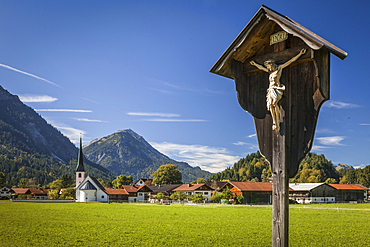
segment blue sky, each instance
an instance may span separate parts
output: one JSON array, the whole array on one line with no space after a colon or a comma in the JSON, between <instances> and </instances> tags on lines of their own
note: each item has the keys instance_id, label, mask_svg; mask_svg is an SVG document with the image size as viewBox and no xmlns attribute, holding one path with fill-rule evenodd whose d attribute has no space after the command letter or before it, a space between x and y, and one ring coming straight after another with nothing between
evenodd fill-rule
<instances>
[{"instance_id":1,"label":"blue sky","mask_svg":"<svg viewBox=\"0 0 370 247\"><path fill-rule=\"evenodd\" d=\"M141 135L156 148L170 157L213 172L218 172L258 149L253 118L238 105L234 81L212 74L209 70L263 4L289 17L350 54L344 61L331 55L331 100L325 103L321 109L317 126L313 151L324 155L335 164L344 163L358 167L370 164L370 109L368 65L370 33L367 28L370 24L370 1L154 1L41 1L0 1L0 84L11 93L19 95L22 101L33 108L50 123L76 143L81 132L85 144L96 138L100 138L120 130L129 128Z\"/></svg>"}]
</instances>

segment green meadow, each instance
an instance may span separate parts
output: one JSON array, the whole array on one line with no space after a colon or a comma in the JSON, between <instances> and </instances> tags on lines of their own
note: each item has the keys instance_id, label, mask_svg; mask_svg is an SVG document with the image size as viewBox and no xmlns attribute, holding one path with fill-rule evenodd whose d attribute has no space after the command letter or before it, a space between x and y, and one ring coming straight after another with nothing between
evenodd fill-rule
<instances>
[{"instance_id":1,"label":"green meadow","mask_svg":"<svg viewBox=\"0 0 370 247\"><path fill-rule=\"evenodd\" d=\"M211 204L187 206L175 204L167 205L145 204L67 203L40 203L0 202L0 246L271 246L271 221L272 210L271 206L236 206ZM321 204L317 205L290 205L290 246L364 246L370 242L370 237L368 233L370 214L370 204Z\"/></svg>"}]
</instances>

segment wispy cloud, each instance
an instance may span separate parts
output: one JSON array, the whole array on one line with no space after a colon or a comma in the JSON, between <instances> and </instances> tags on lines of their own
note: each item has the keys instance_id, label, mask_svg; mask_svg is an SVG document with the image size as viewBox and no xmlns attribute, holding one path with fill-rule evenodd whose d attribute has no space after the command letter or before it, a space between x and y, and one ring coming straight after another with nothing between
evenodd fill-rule
<instances>
[{"instance_id":1,"label":"wispy cloud","mask_svg":"<svg viewBox=\"0 0 370 247\"><path fill-rule=\"evenodd\" d=\"M21 101L25 103L44 102L53 102L59 99L46 95L18 95Z\"/></svg>"},{"instance_id":2,"label":"wispy cloud","mask_svg":"<svg viewBox=\"0 0 370 247\"><path fill-rule=\"evenodd\" d=\"M71 109L35 109L35 111L42 112L71 112L86 113L90 113L93 111L89 110L85 110Z\"/></svg>"},{"instance_id":3,"label":"wispy cloud","mask_svg":"<svg viewBox=\"0 0 370 247\"><path fill-rule=\"evenodd\" d=\"M331 101L326 104L324 104L325 107L332 108L343 109L356 108L361 106L355 104L342 102L336 101Z\"/></svg>"},{"instance_id":4,"label":"wispy cloud","mask_svg":"<svg viewBox=\"0 0 370 247\"><path fill-rule=\"evenodd\" d=\"M325 128L318 128L316 131L317 134L332 134L336 132L331 129Z\"/></svg>"},{"instance_id":5,"label":"wispy cloud","mask_svg":"<svg viewBox=\"0 0 370 247\"><path fill-rule=\"evenodd\" d=\"M247 137L250 138L256 137L256 134L252 134Z\"/></svg>"},{"instance_id":6,"label":"wispy cloud","mask_svg":"<svg viewBox=\"0 0 370 247\"><path fill-rule=\"evenodd\" d=\"M180 85L169 83L164 81L156 80L156 81L161 83L171 88L184 91L196 92L198 91L190 88L184 87Z\"/></svg>"},{"instance_id":7,"label":"wispy cloud","mask_svg":"<svg viewBox=\"0 0 370 247\"><path fill-rule=\"evenodd\" d=\"M141 119L142 121L155 122L204 122L208 120L198 119L184 119L178 118L182 116L180 114L168 113L148 112L130 112L126 114L132 116L148 117L152 117L154 118L149 118Z\"/></svg>"},{"instance_id":8,"label":"wispy cloud","mask_svg":"<svg viewBox=\"0 0 370 247\"><path fill-rule=\"evenodd\" d=\"M238 146L241 146L248 145L248 143L240 141L238 141L236 142L231 144Z\"/></svg>"},{"instance_id":9,"label":"wispy cloud","mask_svg":"<svg viewBox=\"0 0 370 247\"><path fill-rule=\"evenodd\" d=\"M66 136L70 139L70 141L76 145L80 142L79 141L80 134L84 135L85 133L85 131L71 127L62 125L56 125L52 124L58 129Z\"/></svg>"},{"instance_id":10,"label":"wispy cloud","mask_svg":"<svg viewBox=\"0 0 370 247\"><path fill-rule=\"evenodd\" d=\"M310 150L315 152L322 151L328 148L329 147L317 145L313 145L312 149Z\"/></svg>"},{"instance_id":11,"label":"wispy cloud","mask_svg":"<svg viewBox=\"0 0 370 247\"><path fill-rule=\"evenodd\" d=\"M168 95L173 95L176 93L166 90L159 89L153 88L147 88L153 90L154 90L160 93Z\"/></svg>"},{"instance_id":12,"label":"wispy cloud","mask_svg":"<svg viewBox=\"0 0 370 247\"><path fill-rule=\"evenodd\" d=\"M370 126L370 124L366 123L362 123L364 124L360 124L358 125L365 126Z\"/></svg>"},{"instance_id":13,"label":"wispy cloud","mask_svg":"<svg viewBox=\"0 0 370 247\"><path fill-rule=\"evenodd\" d=\"M55 83L48 80L35 75L24 71L22 71L18 69L8 66L9 65L0 64L0 67L3 67L7 69L13 70L13 71L21 73L32 77L46 82L55 86L62 88L61 86Z\"/></svg>"},{"instance_id":14,"label":"wispy cloud","mask_svg":"<svg viewBox=\"0 0 370 247\"><path fill-rule=\"evenodd\" d=\"M144 119L144 121L155 122L204 122L207 120L199 119L174 119L158 118L154 118L152 119Z\"/></svg>"},{"instance_id":15,"label":"wispy cloud","mask_svg":"<svg viewBox=\"0 0 370 247\"><path fill-rule=\"evenodd\" d=\"M146 112L128 112L127 115L133 116L137 116L154 117L169 117L167 118L176 117L180 117L180 115L179 114L167 113L156 113L152 112L154 113Z\"/></svg>"},{"instance_id":16,"label":"wispy cloud","mask_svg":"<svg viewBox=\"0 0 370 247\"><path fill-rule=\"evenodd\" d=\"M91 100L86 98L81 98L83 99L90 102L97 104L101 104L99 102Z\"/></svg>"},{"instance_id":17,"label":"wispy cloud","mask_svg":"<svg viewBox=\"0 0 370 247\"><path fill-rule=\"evenodd\" d=\"M232 165L240 159L240 157L229 154L231 153L225 148L204 146L200 145L189 145L169 143L166 142L162 143L157 143L151 142L151 145L159 151L174 159L179 161L183 161L188 163L192 166L198 166L205 170L212 172L219 172Z\"/></svg>"},{"instance_id":18,"label":"wispy cloud","mask_svg":"<svg viewBox=\"0 0 370 247\"><path fill-rule=\"evenodd\" d=\"M328 146L341 146L345 145L340 142L346 138L342 136L332 136L330 137L320 137L315 139L320 143L320 144Z\"/></svg>"},{"instance_id":19,"label":"wispy cloud","mask_svg":"<svg viewBox=\"0 0 370 247\"><path fill-rule=\"evenodd\" d=\"M105 123L108 121L96 120L85 118L72 118L78 121L89 122Z\"/></svg>"},{"instance_id":20,"label":"wispy cloud","mask_svg":"<svg viewBox=\"0 0 370 247\"><path fill-rule=\"evenodd\" d=\"M173 95L180 91L197 92L199 92L199 90L187 87L177 84L171 83L164 81L150 78L149 81L151 81L153 86L154 84L155 86L154 87L152 86L150 89L157 91L161 93Z\"/></svg>"}]
</instances>

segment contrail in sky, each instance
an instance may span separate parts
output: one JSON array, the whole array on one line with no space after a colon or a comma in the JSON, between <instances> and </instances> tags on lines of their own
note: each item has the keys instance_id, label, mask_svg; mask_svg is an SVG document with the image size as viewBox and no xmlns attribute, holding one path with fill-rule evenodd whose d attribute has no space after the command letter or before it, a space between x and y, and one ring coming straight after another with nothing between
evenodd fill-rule
<instances>
[{"instance_id":1,"label":"contrail in sky","mask_svg":"<svg viewBox=\"0 0 370 247\"><path fill-rule=\"evenodd\" d=\"M8 65L0 64L0 66L17 72L30 76L35 78L46 82L58 87L63 88L57 84L54 83L50 81L45 79L29 73L25 72L9 66Z\"/></svg>"}]
</instances>

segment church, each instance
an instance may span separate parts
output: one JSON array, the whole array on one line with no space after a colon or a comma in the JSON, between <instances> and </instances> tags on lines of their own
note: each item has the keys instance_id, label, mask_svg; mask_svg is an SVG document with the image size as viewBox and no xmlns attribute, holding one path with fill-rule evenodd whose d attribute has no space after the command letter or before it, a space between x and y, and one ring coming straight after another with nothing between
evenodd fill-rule
<instances>
[{"instance_id":1,"label":"church","mask_svg":"<svg viewBox=\"0 0 370 247\"><path fill-rule=\"evenodd\" d=\"M82 140L80 137L80 145L76 170L76 202L91 202L95 201L102 202L109 202L109 196L107 192L106 192L104 188L95 177L89 176L85 177L85 172L83 160Z\"/></svg>"}]
</instances>

